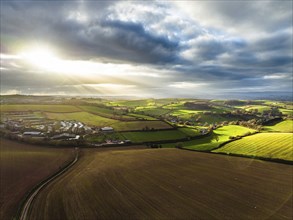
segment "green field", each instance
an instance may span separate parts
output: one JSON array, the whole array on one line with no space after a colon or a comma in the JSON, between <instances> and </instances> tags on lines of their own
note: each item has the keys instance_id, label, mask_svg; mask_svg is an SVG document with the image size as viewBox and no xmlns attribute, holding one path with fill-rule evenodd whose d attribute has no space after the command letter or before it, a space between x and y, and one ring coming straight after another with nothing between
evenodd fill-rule
<instances>
[{"instance_id":1,"label":"green field","mask_svg":"<svg viewBox=\"0 0 293 220\"><path fill-rule=\"evenodd\" d=\"M142 107L138 107L140 108L136 108L136 112L139 113L153 116L155 117L163 115L171 112L170 110L161 108L151 107L146 108Z\"/></svg>"},{"instance_id":2,"label":"green field","mask_svg":"<svg viewBox=\"0 0 293 220\"><path fill-rule=\"evenodd\" d=\"M149 142L167 140L173 140L185 138L188 136L186 134L178 130L166 130L164 131L159 131L139 132L124 132L120 133L125 137L125 139L131 140L134 143L138 143Z\"/></svg>"},{"instance_id":3,"label":"green field","mask_svg":"<svg viewBox=\"0 0 293 220\"><path fill-rule=\"evenodd\" d=\"M293 110L291 109L286 109L280 108L282 109L278 109L282 112L283 115L293 116Z\"/></svg>"},{"instance_id":4,"label":"green field","mask_svg":"<svg viewBox=\"0 0 293 220\"><path fill-rule=\"evenodd\" d=\"M189 128L185 128L185 127L183 128L179 128L178 130L186 134L187 135L192 137L200 135L200 133L199 129Z\"/></svg>"},{"instance_id":5,"label":"green field","mask_svg":"<svg viewBox=\"0 0 293 220\"><path fill-rule=\"evenodd\" d=\"M116 120L103 117L86 112L78 112L74 113L45 113L45 114L48 119L63 120L74 120L82 122L88 125L100 126L102 126L100 127L112 125L111 124L119 122L119 121Z\"/></svg>"},{"instance_id":6,"label":"green field","mask_svg":"<svg viewBox=\"0 0 293 220\"><path fill-rule=\"evenodd\" d=\"M175 149L156 149L126 150L110 148L97 150L93 149L84 150L79 162L70 170L39 193L34 203L28 219L33 220L45 219L47 220L66 219L76 220L85 219L201 219L290 219L292 215L292 175L293 167L291 166L243 158L212 154L206 154Z\"/></svg>"},{"instance_id":7,"label":"green field","mask_svg":"<svg viewBox=\"0 0 293 220\"><path fill-rule=\"evenodd\" d=\"M169 140L183 139L184 138L191 137L199 135L199 131L197 129L187 128L180 128L177 130L172 130L152 131L148 131L126 132L122 132L106 133L104 134L102 133L94 135L90 135L86 137L86 141L87 140L91 142L97 142L101 143L106 141L107 140L131 140L133 144L134 143L138 143L151 142Z\"/></svg>"},{"instance_id":8,"label":"green field","mask_svg":"<svg viewBox=\"0 0 293 220\"><path fill-rule=\"evenodd\" d=\"M127 115L133 117L137 119L150 120L159 120L153 117L141 114L133 113Z\"/></svg>"},{"instance_id":9,"label":"green field","mask_svg":"<svg viewBox=\"0 0 293 220\"><path fill-rule=\"evenodd\" d=\"M97 115L86 112L78 112L76 113L45 113L45 114L48 119L63 120L76 120L84 123L88 125L99 126L99 127L110 126L114 128L114 129L118 131L135 130L141 130L147 127L150 129L165 129L172 128L170 125L162 121L130 121L128 122L107 118Z\"/></svg>"},{"instance_id":10,"label":"green field","mask_svg":"<svg viewBox=\"0 0 293 220\"><path fill-rule=\"evenodd\" d=\"M221 127L213 131L213 132L214 133L209 136L203 138L190 141L171 144L163 144L163 147L175 147L179 145L180 146L187 149L198 150L204 151L208 151L218 147L221 144L231 139L228 138L231 136L243 135L249 132L255 132L255 130L240 126L234 125L230 125L228 126Z\"/></svg>"},{"instance_id":11,"label":"green field","mask_svg":"<svg viewBox=\"0 0 293 220\"><path fill-rule=\"evenodd\" d=\"M270 110L271 108L271 107L263 105L249 105L241 107L242 108L246 110L246 111L253 110L257 109L258 111L258 112L262 113L263 111Z\"/></svg>"},{"instance_id":12,"label":"green field","mask_svg":"<svg viewBox=\"0 0 293 220\"><path fill-rule=\"evenodd\" d=\"M171 129L172 127L172 126L162 121L132 121L126 122L120 121L122 122L117 122L111 125L115 130L119 131L138 130L142 130L146 128L146 127L150 129Z\"/></svg>"},{"instance_id":13,"label":"green field","mask_svg":"<svg viewBox=\"0 0 293 220\"><path fill-rule=\"evenodd\" d=\"M263 129L264 131L269 132L285 132L283 133L291 132L292 134L293 130L293 120L286 120L284 121L283 121L272 126L264 126Z\"/></svg>"},{"instance_id":14,"label":"green field","mask_svg":"<svg viewBox=\"0 0 293 220\"><path fill-rule=\"evenodd\" d=\"M89 112L90 113L99 115L103 117L118 119L136 120L134 119L136 118L122 114L120 113L123 113L112 109L105 108L94 106L80 106L79 108L83 111Z\"/></svg>"},{"instance_id":15,"label":"green field","mask_svg":"<svg viewBox=\"0 0 293 220\"><path fill-rule=\"evenodd\" d=\"M113 101L108 103L108 105L113 106L120 106L131 107L146 106L150 106L155 105L155 103L153 99L145 99L143 100L127 100Z\"/></svg>"},{"instance_id":16,"label":"green field","mask_svg":"<svg viewBox=\"0 0 293 220\"><path fill-rule=\"evenodd\" d=\"M207 123L211 124L223 122L225 121L229 122L230 121L236 121L240 119L239 117L235 116L225 117L218 114L200 114L196 117L200 116L200 118L199 122L203 124L203 123Z\"/></svg>"},{"instance_id":17,"label":"green field","mask_svg":"<svg viewBox=\"0 0 293 220\"><path fill-rule=\"evenodd\" d=\"M186 106L185 108L184 103L187 101L181 101L179 102L167 105L166 105L162 108L173 110L179 109L178 110L186 109Z\"/></svg>"},{"instance_id":18,"label":"green field","mask_svg":"<svg viewBox=\"0 0 293 220\"><path fill-rule=\"evenodd\" d=\"M254 156L269 158L275 158L293 161L293 134L287 133L262 133L256 134L251 136L245 137L240 140L235 141L231 142L220 148L213 151L213 152L230 153L237 154L241 155Z\"/></svg>"},{"instance_id":19,"label":"green field","mask_svg":"<svg viewBox=\"0 0 293 220\"><path fill-rule=\"evenodd\" d=\"M177 100L179 99L168 98L166 99L152 99L134 100L121 100L108 102L108 105L111 106L124 106L133 108L136 107L149 107L153 106L153 107L157 106L157 107L170 104L171 103L179 101Z\"/></svg>"},{"instance_id":20,"label":"green field","mask_svg":"<svg viewBox=\"0 0 293 220\"><path fill-rule=\"evenodd\" d=\"M171 115L176 116L181 116L188 115L189 117L199 113L202 113L206 111L198 110L193 110L179 109L180 110L176 110L172 111Z\"/></svg>"},{"instance_id":21,"label":"green field","mask_svg":"<svg viewBox=\"0 0 293 220\"><path fill-rule=\"evenodd\" d=\"M99 107L95 106L79 106L79 108L83 111L90 112L88 113L101 114L102 116L105 115L106 117L110 117L113 116L114 112L114 110L106 108Z\"/></svg>"},{"instance_id":22,"label":"green field","mask_svg":"<svg viewBox=\"0 0 293 220\"><path fill-rule=\"evenodd\" d=\"M68 105L26 105L5 105L1 104L1 112L20 111L35 111L54 112L77 112L81 111L80 109L74 106Z\"/></svg>"},{"instance_id":23,"label":"green field","mask_svg":"<svg viewBox=\"0 0 293 220\"><path fill-rule=\"evenodd\" d=\"M86 138L85 138L87 141L99 143L103 143L107 140L117 140L121 141L125 140L125 137L119 132L116 132L112 133L107 133L103 134L103 133L98 134L94 134L86 136Z\"/></svg>"}]
</instances>

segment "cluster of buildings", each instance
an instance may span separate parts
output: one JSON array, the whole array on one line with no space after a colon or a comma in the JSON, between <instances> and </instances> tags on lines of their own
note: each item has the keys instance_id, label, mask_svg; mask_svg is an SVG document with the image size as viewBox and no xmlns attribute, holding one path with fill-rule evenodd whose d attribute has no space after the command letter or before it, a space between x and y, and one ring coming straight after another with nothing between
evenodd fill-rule
<instances>
[{"instance_id":1,"label":"cluster of buildings","mask_svg":"<svg viewBox=\"0 0 293 220\"><path fill-rule=\"evenodd\" d=\"M84 124L80 122L74 121L60 121L60 128L58 129L58 133L60 132L64 132L76 134L82 134L91 133L92 131L92 129Z\"/></svg>"},{"instance_id":2,"label":"cluster of buildings","mask_svg":"<svg viewBox=\"0 0 293 220\"><path fill-rule=\"evenodd\" d=\"M82 137L87 134L92 134L98 132L108 133L114 131L113 127L92 128L79 121L68 121L64 120L60 121L53 120L49 120L43 117L34 115L33 113L23 112L11 112L6 114L2 115L2 122L0 125L0 129L4 130L8 133L22 139L28 139L35 138L33 139L62 140L78 140Z\"/></svg>"},{"instance_id":3,"label":"cluster of buildings","mask_svg":"<svg viewBox=\"0 0 293 220\"><path fill-rule=\"evenodd\" d=\"M2 123L0 125L0 129L4 129L11 134L16 135L21 138L48 138L54 140L59 140L63 139L70 140L74 140L79 139L82 134L92 133L92 129L84 124L80 122L76 121L62 121L48 120L40 115L40 116L33 114L35 113L23 112L11 112L1 115L2 119Z\"/></svg>"}]
</instances>

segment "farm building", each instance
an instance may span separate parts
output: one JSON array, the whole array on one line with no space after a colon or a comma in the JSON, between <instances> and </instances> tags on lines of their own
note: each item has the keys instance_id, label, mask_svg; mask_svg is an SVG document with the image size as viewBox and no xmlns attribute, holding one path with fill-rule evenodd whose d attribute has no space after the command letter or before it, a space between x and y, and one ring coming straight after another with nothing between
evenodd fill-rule
<instances>
[{"instance_id":1,"label":"farm building","mask_svg":"<svg viewBox=\"0 0 293 220\"><path fill-rule=\"evenodd\" d=\"M112 132L115 130L111 127L104 127L100 129L101 131L106 132Z\"/></svg>"},{"instance_id":2,"label":"farm building","mask_svg":"<svg viewBox=\"0 0 293 220\"><path fill-rule=\"evenodd\" d=\"M43 136L43 133L34 131L26 131L28 132L24 132L23 135L23 136L28 137L39 137Z\"/></svg>"}]
</instances>

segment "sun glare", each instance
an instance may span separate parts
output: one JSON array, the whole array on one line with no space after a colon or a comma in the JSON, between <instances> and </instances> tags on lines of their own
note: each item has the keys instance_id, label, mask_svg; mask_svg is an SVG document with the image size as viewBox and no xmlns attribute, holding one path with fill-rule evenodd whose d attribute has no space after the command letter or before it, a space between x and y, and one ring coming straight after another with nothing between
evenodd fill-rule
<instances>
[{"instance_id":1,"label":"sun glare","mask_svg":"<svg viewBox=\"0 0 293 220\"><path fill-rule=\"evenodd\" d=\"M55 64L58 62L59 58L48 48L47 48L37 47L39 48L28 49L24 52L21 53L20 56L21 57L28 62L40 68L49 69Z\"/></svg>"}]
</instances>

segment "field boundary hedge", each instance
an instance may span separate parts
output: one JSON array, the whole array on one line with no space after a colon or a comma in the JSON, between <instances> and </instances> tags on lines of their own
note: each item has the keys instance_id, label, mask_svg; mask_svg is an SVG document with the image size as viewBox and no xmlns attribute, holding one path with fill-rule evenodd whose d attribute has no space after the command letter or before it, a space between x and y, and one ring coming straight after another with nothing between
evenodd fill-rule
<instances>
[{"instance_id":1,"label":"field boundary hedge","mask_svg":"<svg viewBox=\"0 0 293 220\"><path fill-rule=\"evenodd\" d=\"M123 144L100 144L99 147L105 147L112 146L110 147L117 146L127 146L140 145L157 144L162 144L175 143L188 141L192 140L199 139L209 136L213 133L211 130L210 132L202 135L198 135L196 136L183 138L179 139L169 140L153 141L139 142ZM171 130L175 130L173 129L168 129ZM124 131L127 132L129 131ZM93 145L88 145L91 146ZM158 131L157 129L156 131Z\"/></svg>"},{"instance_id":2,"label":"field boundary hedge","mask_svg":"<svg viewBox=\"0 0 293 220\"><path fill-rule=\"evenodd\" d=\"M239 154L230 153L218 152L213 152L209 150L197 150L180 147L176 148L182 150L197 152L198 153L207 153L217 155L221 155L230 156L246 158L255 159L271 162L279 163L284 164L293 165L293 161L281 159L275 158L268 158L259 156L255 156Z\"/></svg>"},{"instance_id":3,"label":"field boundary hedge","mask_svg":"<svg viewBox=\"0 0 293 220\"><path fill-rule=\"evenodd\" d=\"M164 131L173 130L177 130L177 128L172 127L170 128L163 128L155 129L151 130L153 129L145 130L140 129L142 130L127 130L117 131L120 132L155 132ZM113 125L112 123L111 125Z\"/></svg>"},{"instance_id":4,"label":"field boundary hedge","mask_svg":"<svg viewBox=\"0 0 293 220\"><path fill-rule=\"evenodd\" d=\"M245 137L246 137L258 134L259 133L261 132L256 131L256 132L248 134L249 135L244 135L236 137L236 138L229 140L219 144L219 146L211 150L215 150L220 148L224 146L229 143L240 140L241 139Z\"/></svg>"},{"instance_id":5,"label":"field boundary hedge","mask_svg":"<svg viewBox=\"0 0 293 220\"><path fill-rule=\"evenodd\" d=\"M183 142L199 139L209 136L214 132L211 131L207 133L202 135L199 135L191 137L181 138L182 139L166 140L156 141L140 142L143 144L165 144L172 143Z\"/></svg>"},{"instance_id":6,"label":"field boundary hedge","mask_svg":"<svg viewBox=\"0 0 293 220\"><path fill-rule=\"evenodd\" d=\"M242 154L229 153L219 152L209 152L211 153L225 155L233 156L238 157L242 157L246 158L262 160L267 161L273 162L286 164L291 165L293 165L293 161L287 160L276 158L270 158L259 156L248 155Z\"/></svg>"}]
</instances>

